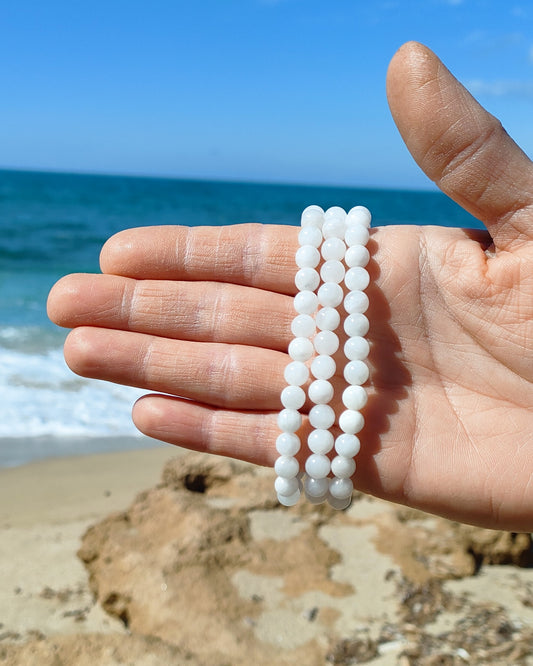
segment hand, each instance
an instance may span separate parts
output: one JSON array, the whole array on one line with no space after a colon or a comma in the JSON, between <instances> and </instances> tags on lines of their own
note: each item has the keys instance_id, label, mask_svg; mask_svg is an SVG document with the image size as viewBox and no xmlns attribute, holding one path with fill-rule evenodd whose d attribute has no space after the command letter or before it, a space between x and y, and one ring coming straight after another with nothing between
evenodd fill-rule
<instances>
[{"instance_id":1,"label":"hand","mask_svg":"<svg viewBox=\"0 0 533 666\"><path fill-rule=\"evenodd\" d=\"M436 227L386 227L373 230L369 246L371 253L369 298L371 383L354 483L362 491L461 521L510 530L533 530L533 213L533 166L493 117L483 110L426 47L408 43L395 55L388 72L388 95L393 116L413 157L442 190L487 224L487 233ZM105 244L101 257L102 275L71 275L58 282L49 298L49 316L59 324L73 328L64 347L69 366L81 375L142 387L160 393L139 399L133 410L134 423L147 435L179 445L272 466L275 459L276 420L292 320L297 228L240 224L221 228L138 228L119 233ZM343 385L341 365L337 387Z\"/></svg>"}]
</instances>

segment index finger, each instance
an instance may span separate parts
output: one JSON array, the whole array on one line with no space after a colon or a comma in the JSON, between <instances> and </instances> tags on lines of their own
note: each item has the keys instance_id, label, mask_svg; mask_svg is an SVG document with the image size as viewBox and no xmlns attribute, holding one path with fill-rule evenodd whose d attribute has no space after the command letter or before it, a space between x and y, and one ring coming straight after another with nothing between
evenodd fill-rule
<instances>
[{"instance_id":1,"label":"index finger","mask_svg":"<svg viewBox=\"0 0 533 666\"><path fill-rule=\"evenodd\" d=\"M254 224L240 224L220 227L196 227L176 226L142 227L125 230L110 238L102 249L100 263L102 272L139 279L154 279L228 282L291 295L297 293L294 283L295 263L294 258L297 247L298 228L289 226Z\"/></svg>"}]
</instances>

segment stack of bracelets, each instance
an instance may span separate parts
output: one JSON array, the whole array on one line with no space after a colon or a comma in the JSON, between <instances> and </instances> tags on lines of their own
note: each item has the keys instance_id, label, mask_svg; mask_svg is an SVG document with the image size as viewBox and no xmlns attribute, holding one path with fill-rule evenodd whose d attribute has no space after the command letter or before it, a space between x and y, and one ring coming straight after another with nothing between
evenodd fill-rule
<instances>
[{"instance_id":1,"label":"stack of bracelets","mask_svg":"<svg viewBox=\"0 0 533 666\"><path fill-rule=\"evenodd\" d=\"M367 247L371 215L367 208L358 205L347 213L340 207L332 207L325 212L318 206L309 206L302 213L296 262L298 270L294 281L298 290L293 303L297 314L290 327L294 336L288 350L291 361L286 367L284 375L287 385L281 393L282 410L277 418L281 433L275 442L279 455L275 465L276 478L275 488L279 502L286 506L296 505L303 490L310 503L317 504L326 501L337 510L350 506L353 488L352 478L356 467L354 458L361 448L358 434L364 426L363 409L367 401L367 392L363 386L370 375L365 361L370 350L365 336L370 326L365 313L370 303L365 291L370 281L366 267L370 257ZM344 345L345 366L344 377L347 385L342 394L343 412L337 416L330 404L334 396L333 378L337 369L334 357L339 348L339 337L335 332L341 324L341 315L338 309L342 304L345 314L343 325L347 340ZM312 428L307 439L309 452L303 473L296 457L301 447L301 440L297 433L302 425L301 410L307 399L314 404L309 413L309 422ZM340 432L336 439L330 430L336 423ZM306 393L303 387L311 379ZM334 448L336 456L329 457Z\"/></svg>"}]
</instances>

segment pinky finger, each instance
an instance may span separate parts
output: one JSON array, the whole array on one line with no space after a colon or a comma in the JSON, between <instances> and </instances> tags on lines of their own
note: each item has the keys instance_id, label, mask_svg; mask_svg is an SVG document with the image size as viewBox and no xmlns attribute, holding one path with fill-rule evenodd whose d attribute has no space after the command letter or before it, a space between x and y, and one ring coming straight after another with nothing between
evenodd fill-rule
<instances>
[{"instance_id":1,"label":"pinky finger","mask_svg":"<svg viewBox=\"0 0 533 666\"><path fill-rule=\"evenodd\" d=\"M198 451L230 457L265 466L272 466L277 456L275 441L279 432L276 413L244 412L217 409L190 401L168 396L150 394L141 398L135 403L132 416L136 427L145 435L178 446Z\"/></svg>"}]
</instances>

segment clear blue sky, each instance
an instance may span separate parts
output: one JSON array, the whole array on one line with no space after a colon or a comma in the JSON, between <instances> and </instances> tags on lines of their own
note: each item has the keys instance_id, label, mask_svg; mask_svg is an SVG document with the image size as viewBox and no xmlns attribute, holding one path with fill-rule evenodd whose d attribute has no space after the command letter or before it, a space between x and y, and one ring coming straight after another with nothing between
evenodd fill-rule
<instances>
[{"instance_id":1,"label":"clear blue sky","mask_svg":"<svg viewBox=\"0 0 533 666\"><path fill-rule=\"evenodd\" d=\"M459 78L473 90L483 104L500 117L509 132L531 156L533 152L533 4L528 0L389 0L0 0L0 167L162 175L184 177L426 188L428 182L409 157L391 120L385 96L385 74L390 57L402 43L413 38L432 47Z\"/></svg>"}]
</instances>

